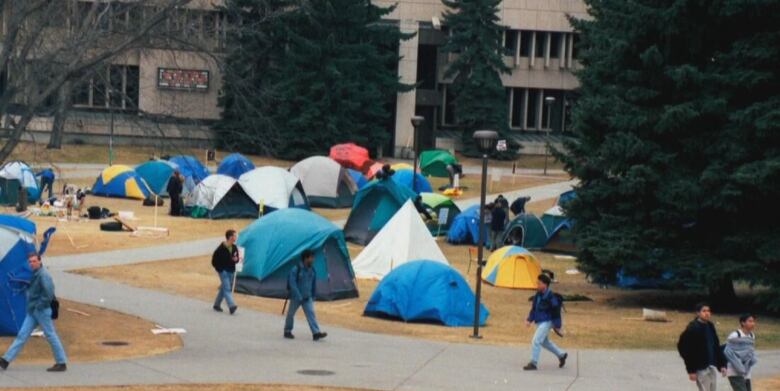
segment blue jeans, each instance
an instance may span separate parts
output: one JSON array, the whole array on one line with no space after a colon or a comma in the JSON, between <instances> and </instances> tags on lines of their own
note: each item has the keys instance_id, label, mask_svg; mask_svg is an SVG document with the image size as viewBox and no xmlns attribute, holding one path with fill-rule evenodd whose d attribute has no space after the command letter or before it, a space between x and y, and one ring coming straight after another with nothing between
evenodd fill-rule
<instances>
[{"instance_id":1,"label":"blue jeans","mask_svg":"<svg viewBox=\"0 0 780 391\"><path fill-rule=\"evenodd\" d=\"M554 354L558 359L566 353L563 351L549 339L548 334L552 328L552 321L545 321L536 325L536 329L531 344L531 362L537 365L542 347L543 347Z\"/></svg>"},{"instance_id":2,"label":"blue jeans","mask_svg":"<svg viewBox=\"0 0 780 391\"><path fill-rule=\"evenodd\" d=\"M320 332L319 326L318 326L314 310L313 298L303 299L303 302L293 299L289 299L289 307L287 311L284 329L285 332L291 332L293 328L294 317L299 307L302 307L312 333L312 334L316 334Z\"/></svg>"},{"instance_id":3,"label":"blue jeans","mask_svg":"<svg viewBox=\"0 0 780 391\"><path fill-rule=\"evenodd\" d=\"M220 280L220 284L214 305L216 307L220 307L223 299L227 302L229 308L235 307L235 303L232 296L232 290L233 272L226 271L222 271L218 273Z\"/></svg>"},{"instance_id":4,"label":"blue jeans","mask_svg":"<svg viewBox=\"0 0 780 391\"><path fill-rule=\"evenodd\" d=\"M61 364L67 363L67 358L61 342L55 330L51 316L52 312L50 308L42 310L28 311L20 329L15 339L2 357L9 362L13 361L30 336L36 326L40 326L46 337L51 347L56 363Z\"/></svg>"}]
</instances>

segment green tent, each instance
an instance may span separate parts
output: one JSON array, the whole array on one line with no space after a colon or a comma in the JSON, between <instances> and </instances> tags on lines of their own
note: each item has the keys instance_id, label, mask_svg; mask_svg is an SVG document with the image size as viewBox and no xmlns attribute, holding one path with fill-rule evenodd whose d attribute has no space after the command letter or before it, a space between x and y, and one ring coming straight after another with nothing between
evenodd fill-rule
<instances>
[{"instance_id":1,"label":"green tent","mask_svg":"<svg viewBox=\"0 0 780 391\"><path fill-rule=\"evenodd\" d=\"M17 204L18 198L19 188L21 184L18 179L9 179L0 177L0 204L7 205L13 205Z\"/></svg>"},{"instance_id":2,"label":"green tent","mask_svg":"<svg viewBox=\"0 0 780 391\"><path fill-rule=\"evenodd\" d=\"M427 225L430 232L434 235L446 235L450 226L456 217L461 211L451 198L446 196L435 193L421 193L422 202L425 207L433 210L436 214L436 221L430 222ZM445 224L438 226L438 219L442 216L442 212L447 214ZM446 209L446 213L442 211Z\"/></svg>"},{"instance_id":3,"label":"green tent","mask_svg":"<svg viewBox=\"0 0 780 391\"><path fill-rule=\"evenodd\" d=\"M457 159L446 150L433 149L435 150L431 150L423 151L420 155L420 169L423 175L428 176L448 178L449 174L446 168L447 164L453 164L457 163Z\"/></svg>"},{"instance_id":4,"label":"green tent","mask_svg":"<svg viewBox=\"0 0 780 391\"><path fill-rule=\"evenodd\" d=\"M515 245L523 247L527 249L540 249L544 247L547 241L549 235L543 223L540 218L532 214L520 214L511 221L507 226L502 236L502 243Z\"/></svg>"}]
</instances>

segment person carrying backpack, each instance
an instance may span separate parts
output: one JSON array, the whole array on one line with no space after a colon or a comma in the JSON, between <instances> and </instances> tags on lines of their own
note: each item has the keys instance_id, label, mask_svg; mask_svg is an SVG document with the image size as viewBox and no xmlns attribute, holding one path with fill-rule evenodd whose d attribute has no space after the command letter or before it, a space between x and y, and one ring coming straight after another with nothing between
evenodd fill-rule
<instances>
[{"instance_id":1,"label":"person carrying backpack","mask_svg":"<svg viewBox=\"0 0 780 391\"><path fill-rule=\"evenodd\" d=\"M316 274L313 268L314 254L312 251L307 249L302 252L301 257L302 262L292 268L288 274L289 307L287 311L284 329L284 338L291 339L295 338L292 332L294 324L294 317L299 307L302 307L312 333L314 342L326 337L327 333L321 332L317 322L314 310L314 301L316 294Z\"/></svg>"},{"instance_id":2,"label":"person carrying backpack","mask_svg":"<svg viewBox=\"0 0 780 391\"><path fill-rule=\"evenodd\" d=\"M232 294L234 275L236 269L235 265L240 261L239 251L236 244L237 234L235 230L230 229L225 232L226 240L219 245L212 255L212 265L217 273L220 281L220 284L214 304L213 309L218 312L223 312L221 305L222 301L226 301L230 315L234 314L238 308L234 301Z\"/></svg>"},{"instance_id":3,"label":"person carrying backpack","mask_svg":"<svg viewBox=\"0 0 780 391\"><path fill-rule=\"evenodd\" d=\"M537 279L537 292L532 298L532 306L526 321L526 326L529 327L532 323L536 323L536 329L531 342L531 361L522 369L527 370L537 370L542 346L555 355L559 361L559 368L563 368L568 357L568 353L561 349L549 339L549 332L553 329L557 330L561 328L562 324L561 312L562 302L562 297L554 292L550 289L551 279L547 274L541 273Z\"/></svg>"},{"instance_id":4,"label":"person carrying backpack","mask_svg":"<svg viewBox=\"0 0 780 391\"><path fill-rule=\"evenodd\" d=\"M744 314L739 317L740 328L729 334L723 351L727 362L727 375L733 391L751 391L751 372L752 368L757 362L754 345L755 337L753 330L755 326L755 316L751 314Z\"/></svg>"}]
</instances>

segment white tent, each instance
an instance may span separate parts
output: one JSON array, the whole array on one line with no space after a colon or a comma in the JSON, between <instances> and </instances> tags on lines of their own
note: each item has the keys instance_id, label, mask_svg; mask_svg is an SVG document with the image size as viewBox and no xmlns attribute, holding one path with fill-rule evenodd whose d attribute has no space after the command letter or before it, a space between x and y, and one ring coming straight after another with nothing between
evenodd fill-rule
<instances>
[{"instance_id":1,"label":"white tent","mask_svg":"<svg viewBox=\"0 0 780 391\"><path fill-rule=\"evenodd\" d=\"M241 175L238 180L239 183L246 193L256 204L276 209L282 209L290 207L301 207L308 208L308 203L299 178L282 168L270 166L256 168Z\"/></svg>"},{"instance_id":2,"label":"white tent","mask_svg":"<svg viewBox=\"0 0 780 391\"><path fill-rule=\"evenodd\" d=\"M21 161L10 161L0 166L0 177L8 179L18 179L21 185L29 189L38 189L38 185L34 174L31 168L25 163Z\"/></svg>"},{"instance_id":3,"label":"white tent","mask_svg":"<svg viewBox=\"0 0 780 391\"><path fill-rule=\"evenodd\" d=\"M313 206L336 207L348 207L352 205L354 195L357 191L357 186L347 170L334 160L323 156L313 156L299 162L290 169L291 173L300 179L309 202Z\"/></svg>"},{"instance_id":4,"label":"white tent","mask_svg":"<svg viewBox=\"0 0 780 391\"><path fill-rule=\"evenodd\" d=\"M214 174L208 176L196 186L187 196L185 201L185 205L190 206L199 206L211 210L219 203L235 184L237 180L229 176L218 174Z\"/></svg>"},{"instance_id":5,"label":"white tent","mask_svg":"<svg viewBox=\"0 0 780 391\"><path fill-rule=\"evenodd\" d=\"M449 264L441 250L420 217L411 200L408 200L379 232L357 257L352 264L357 278L370 278L381 279L393 269L402 264L410 261L423 259Z\"/></svg>"}]
</instances>

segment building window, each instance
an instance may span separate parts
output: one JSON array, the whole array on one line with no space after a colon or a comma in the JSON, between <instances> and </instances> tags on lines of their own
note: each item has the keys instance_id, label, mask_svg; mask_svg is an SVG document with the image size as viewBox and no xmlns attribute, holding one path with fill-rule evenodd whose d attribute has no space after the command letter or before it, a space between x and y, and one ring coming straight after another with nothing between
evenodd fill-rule
<instances>
[{"instance_id":1,"label":"building window","mask_svg":"<svg viewBox=\"0 0 780 391\"><path fill-rule=\"evenodd\" d=\"M533 32L528 30L521 30L520 33L520 57L530 57L531 51L532 40Z\"/></svg>"},{"instance_id":2,"label":"building window","mask_svg":"<svg viewBox=\"0 0 780 391\"><path fill-rule=\"evenodd\" d=\"M536 32L535 57L540 58L545 58L545 51L546 41L548 38L548 33L544 32Z\"/></svg>"},{"instance_id":3,"label":"building window","mask_svg":"<svg viewBox=\"0 0 780 391\"><path fill-rule=\"evenodd\" d=\"M528 99L525 126L526 129L535 129L536 127L538 107L538 101L540 90L536 89L528 89Z\"/></svg>"},{"instance_id":4,"label":"building window","mask_svg":"<svg viewBox=\"0 0 780 391\"><path fill-rule=\"evenodd\" d=\"M453 103L454 99L454 96L448 87L450 85L441 85L443 102L442 103L441 118L441 122L443 126L455 125L455 107Z\"/></svg>"},{"instance_id":5,"label":"building window","mask_svg":"<svg viewBox=\"0 0 780 391\"><path fill-rule=\"evenodd\" d=\"M556 32L550 34L550 58L559 58L560 54L560 48L561 38L563 34Z\"/></svg>"},{"instance_id":6,"label":"building window","mask_svg":"<svg viewBox=\"0 0 780 391\"><path fill-rule=\"evenodd\" d=\"M91 78L84 78L76 82L72 93L74 106L103 109L138 110L139 88L139 68L135 66L113 64L94 73Z\"/></svg>"},{"instance_id":7,"label":"building window","mask_svg":"<svg viewBox=\"0 0 780 391\"><path fill-rule=\"evenodd\" d=\"M504 55L509 56L515 57L517 42L519 30L513 30L507 29L504 33Z\"/></svg>"},{"instance_id":8,"label":"building window","mask_svg":"<svg viewBox=\"0 0 780 391\"><path fill-rule=\"evenodd\" d=\"M574 33L576 34L573 34L573 41L572 54L572 58L574 59L578 58L578 48L580 39L579 38L579 34Z\"/></svg>"},{"instance_id":9,"label":"building window","mask_svg":"<svg viewBox=\"0 0 780 391\"><path fill-rule=\"evenodd\" d=\"M513 95L512 97L511 118L511 128L523 128L525 114L524 110L525 106L525 89L519 88L514 88L511 90Z\"/></svg>"}]
</instances>

